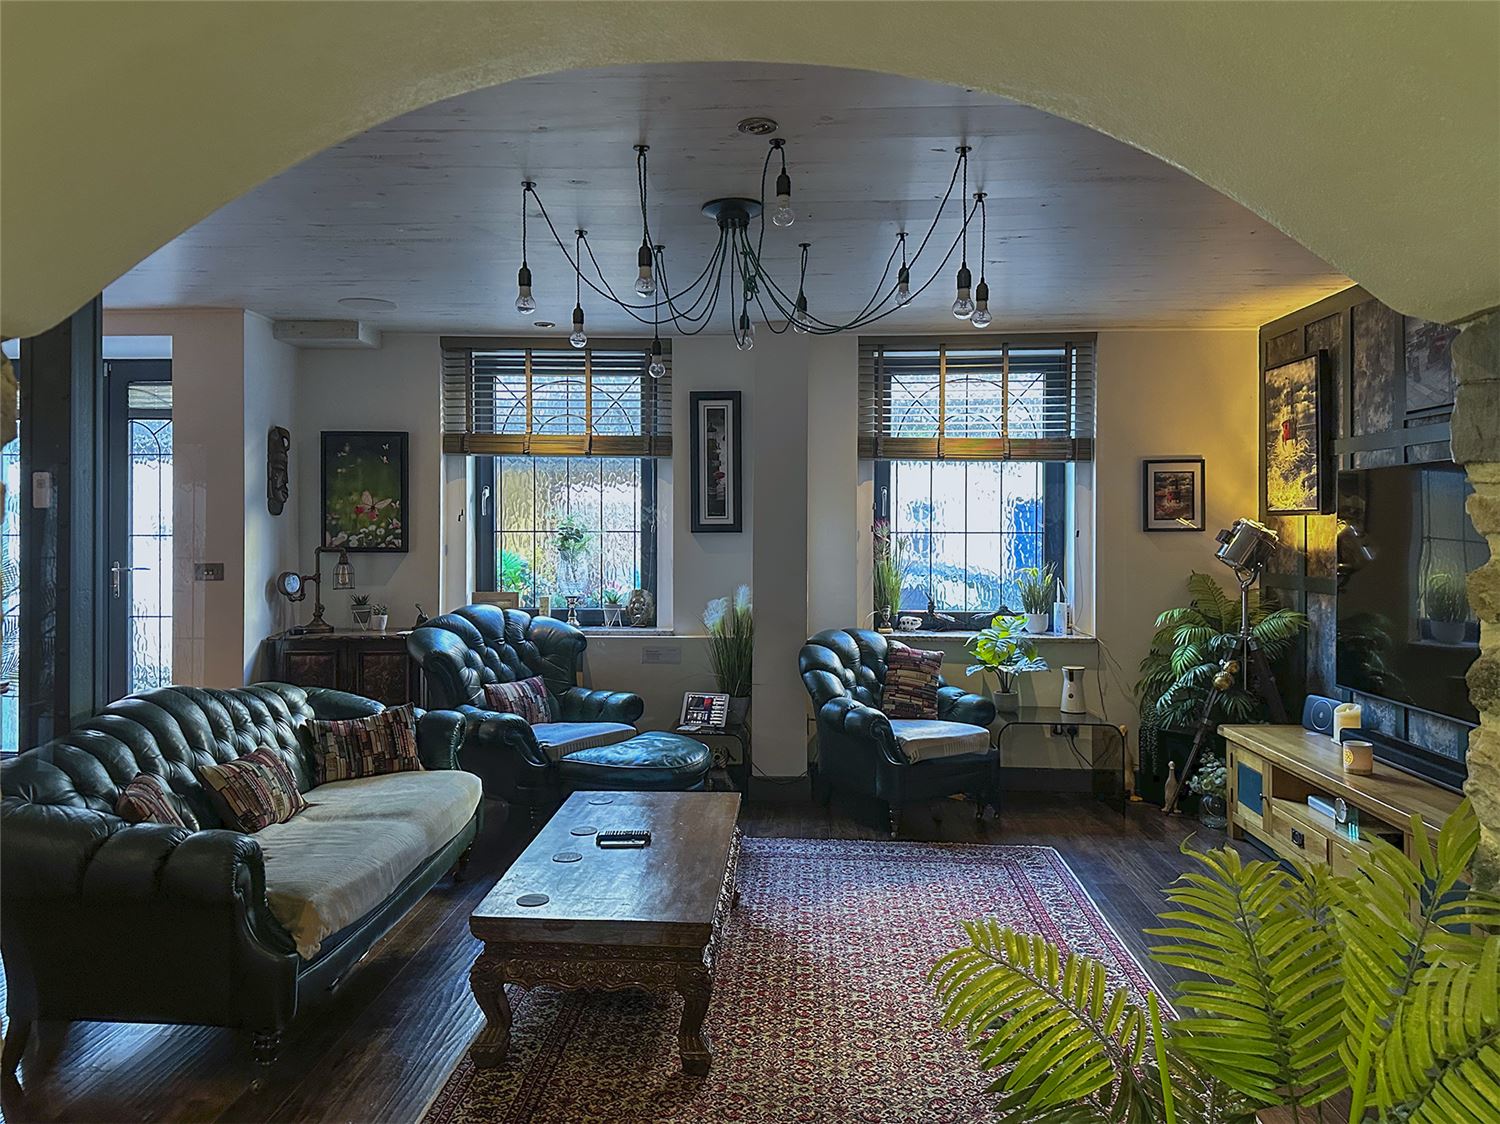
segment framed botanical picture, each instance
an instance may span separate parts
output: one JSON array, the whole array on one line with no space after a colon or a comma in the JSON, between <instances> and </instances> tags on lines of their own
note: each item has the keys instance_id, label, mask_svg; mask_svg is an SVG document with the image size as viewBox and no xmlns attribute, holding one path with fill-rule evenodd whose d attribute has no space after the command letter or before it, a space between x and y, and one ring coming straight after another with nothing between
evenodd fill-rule
<instances>
[{"instance_id":1,"label":"framed botanical picture","mask_svg":"<svg viewBox=\"0 0 1500 1124\"><path fill-rule=\"evenodd\" d=\"M1331 362L1327 350L1319 350L1316 354L1265 370L1262 383L1263 451L1266 509L1269 514L1319 514L1333 511L1335 462L1332 453L1334 412Z\"/></svg>"},{"instance_id":2,"label":"framed botanical picture","mask_svg":"<svg viewBox=\"0 0 1500 1124\"><path fill-rule=\"evenodd\" d=\"M691 529L693 533L742 532L741 431L741 394L737 391L694 392L690 395L691 423L692 510Z\"/></svg>"},{"instance_id":3,"label":"framed botanical picture","mask_svg":"<svg viewBox=\"0 0 1500 1124\"><path fill-rule=\"evenodd\" d=\"M407 552L409 548L409 497L408 433L393 431L324 431L321 436L321 477L323 544L356 552Z\"/></svg>"},{"instance_id":4,"label":"framed botanical picture","mask_svg":"<svg viewBox=\"0 0 1500 1124\"><path fill-rule=\"evenodd\" d=\"M1148 459L1143 462L1143 530L1149 532L1203 532L1206 527L1205 461L1203 457L1180 457L1168 459Z\"/></svg>"}]
</instances>

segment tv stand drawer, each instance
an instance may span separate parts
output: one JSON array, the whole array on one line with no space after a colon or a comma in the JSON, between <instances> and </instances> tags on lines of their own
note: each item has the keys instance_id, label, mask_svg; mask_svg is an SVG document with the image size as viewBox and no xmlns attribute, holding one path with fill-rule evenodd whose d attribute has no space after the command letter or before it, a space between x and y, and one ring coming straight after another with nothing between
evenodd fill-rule
<instances>
[{"instance_id":1,"label":"tv stand drawer","mask_svg":"<svg viewBox=\"0 0 1500 1124\"><path fill-rule=\"evenodd\" d=\"M1284 856L1296 856L1311 862L1326 864L1331 862L1332 833L1325 832L1307 819L1293 811L1291 802L1267 797L1264 802L1266 829L1275 849Z\"/></svg>"}]
</instances>

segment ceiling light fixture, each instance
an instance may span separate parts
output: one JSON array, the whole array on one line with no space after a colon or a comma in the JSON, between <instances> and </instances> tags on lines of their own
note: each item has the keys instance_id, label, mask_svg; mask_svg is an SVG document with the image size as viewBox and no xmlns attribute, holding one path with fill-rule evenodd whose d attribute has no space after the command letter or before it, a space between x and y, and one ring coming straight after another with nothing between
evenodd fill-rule
<instances>
[{"instance_id":1,"label":"ceiling light fixture","mask_svg":"<svg viewBox=\"0 0 1500 1124\"><path fill-rule=\"evenodd\" d=\"M340 306L359 312L372 313L394 311L398 307L396 302L382 298L356 296L339 298L337 302Z\"/></svg>"},{"instance_id":2,"label":"ceiling light fixture","mask_svg":"<svg viewBox=\"0 0 1500 1124\"><path fill-rule=\"evenodd\" d=\"M975 205L980 214L981 230L980 280L974 294L974 308L969 318L973 327L980 329L987 327L992 321L992 316L988 308L989 290L985 274L985 262L987 238L987 221L984 201L986 197L985 192L974 192Z\"/></svg>"},{"instance_id":3,"label":"ceiling light fixture","mask_svg":"<svg viewBox=\"0 0 1500 1124\"><path fill-rule=\"evenodd\" d=\"M779 125L776 120L763 116L752 116L740 120L737 125L737 130L748 135L763 136L769 135L778 131Z\"/></svg>"},{"instance_id":4,"label":"ceiling light fixture","mask_svg":"<svg viewBox=\"0 0 1500 1124\"><path fill-rule=\"evenodd\" d=\"M773 138L762 167L759 198L731 197L709 200L701 210L719 226L719 237L699 275L683 287L671 285L664 246L652 240L649 222L648 144L636 144L642 239L636 257L635 294L645 300L631 301L618 293L604 272L583 228L575 230L575 246L570 254L531 180L523 181L522 262L518 280L517 310L532 311L531 275L527 262L527 201L533 202L576 279L570 344L581 349L587 345L581 297L583 286L653 329L651 375L664 375L659 329L665 319L682 335L695 335L708 328L726 288L731 331L738 349L748 351L755 345L755 310L768 331L831 334L864 328L905 307L935 281L957 250L962 250L953 315L966 320L982 309L976 328L990 323L982 259L978 306L967 261L967 233L976 212L983 218L985 193L976 191L970 208L967 182L969 146L960 144L949 184L923 237L909 257L906 230L900 231L875 287L859 312L845 321L826 320L812 314L805 289L811 242L802 242L796 295L788 292L768 271L762 259L766 228L766 188L773 158L779 160L772 225L789 226L795 219L790 207L791 188L783 139ZM960 228L944 256L921 285L913 288L910 274L922 258L959 185ZM893 284L890 276L899 256L900 264ZM592 276L585 276L585 260Z\"/></svg>"}]
</instances>

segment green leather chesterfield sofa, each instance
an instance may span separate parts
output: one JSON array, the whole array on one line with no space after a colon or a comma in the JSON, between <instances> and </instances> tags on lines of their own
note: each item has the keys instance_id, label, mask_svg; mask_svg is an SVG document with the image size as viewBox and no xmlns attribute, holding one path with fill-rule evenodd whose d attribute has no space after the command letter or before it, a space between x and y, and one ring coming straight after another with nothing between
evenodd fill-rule
<instances>
[{"instance_id":1,"label":"green leather chesterfield sofa","mask_svg":"<svg viewBox=\"0 0 1500 1124\"><path fill-rule=\"evenodd\" d=\"M8 1027L0 1070L13 1077L35 1022L87 1020L223 1026L251 1031L259 1065L274 1061L282 1033L309 997L330 989L444 875L464 860L480 826L481 783L456 765L466 721L455 712L429 711L418 720L418 747L425 769L313 787L308 751L309 720L362 717L382 710L378 702L331 690L264 683L230 691L168 686L115 702L62 737L21 754L0 768L0 946L8 987ZM251 836L222 828L195 768L269 745L287 761L312 807ZM143 771L158 775L204 827L200 830L126 822L113 813L121 788ZM324 928L349 915L335 932L310 929L305 910L288 926L288 902L312 879L314 900L338 902L315 918Z\"/></svg>"}]
</instances>

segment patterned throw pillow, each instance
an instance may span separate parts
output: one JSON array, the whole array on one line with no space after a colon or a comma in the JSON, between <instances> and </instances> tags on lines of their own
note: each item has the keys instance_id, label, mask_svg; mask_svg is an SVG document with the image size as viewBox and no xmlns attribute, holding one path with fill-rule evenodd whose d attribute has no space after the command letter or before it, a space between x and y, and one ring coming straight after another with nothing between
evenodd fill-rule
<instances>
[{"instance_id":1,"label":"patterned throw pillow","mask_svg":"<svg viewBox=\"0 0 1500 1124\"><path fill-rule=\"evenodd\" d=\"M115 805L116 814L131 824L161 824L196 831L200 826L195 817L172 793L165 781L153 774L140 774L122 789Z\"/></svg>"},{"instance_id":2,"label":"patterned throw pillow","mask_svg":"<svg viewBox=\"0 0 1500 1124\"><path fill-rule=\"evenodd\" d=\"M551 721L548 692L541 676L537 676L514 682L484 684L484 696L487 707L492 711L519 714L530 724L545 723Z\"/></svg>"},{"instance_id":3,"label":"patterned throw pillow","mask_svg":"<svg viewBox=\"0 0 1500 1124\"><path fill-rule=\"evenodd\" d=\"M355 719L311 722L313 761L316 784L408 771L418 771L423 768L418 750L413 706L406 705L387 709L372 716Z\"/></svg>"},{"instance_id":4,"label":"patterned throw pillow","mask_svg":"<svg viewBox=\"0 0 1500 1124\"><path fill-rule=\"evenodd\" d=\"M937 688L942 659L942 652L915 649L894 641L888 644L886 675L884 685L882 711L890 718L936 720L937 716Z\"/></svg>"},{"instance_id":5,"label":"patterned throw pillow","mask_svg":"<svg viewBox=\"0 0 1500 1124\"><path fill-rule=\"evenodd\" d=\"M309 806L300 792L291 769L276 751L268 747L260 747L231 761L200 767L199 774L224 824L242 832L253 833L273 824L284 822Z\"/></svg>"}]
</instances>

